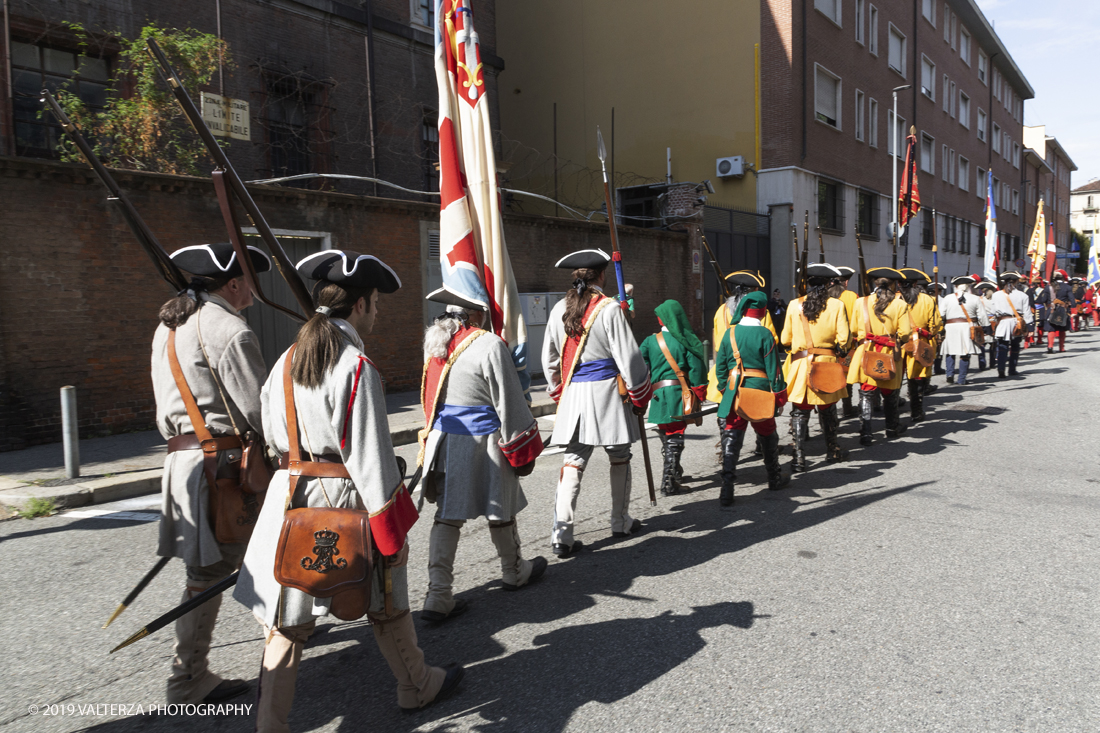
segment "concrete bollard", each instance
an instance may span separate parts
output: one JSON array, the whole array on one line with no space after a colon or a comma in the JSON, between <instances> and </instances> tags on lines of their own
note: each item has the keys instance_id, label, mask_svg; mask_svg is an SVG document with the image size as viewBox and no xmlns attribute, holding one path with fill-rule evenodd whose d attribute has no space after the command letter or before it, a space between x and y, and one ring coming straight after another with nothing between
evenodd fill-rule
<instances>
[{"instance_id":1,"label":"concrete bollard","mask_svg":"<svg viewBox=\"0 0 1100 733\"><path fill-rule=\"evenodd\" d=\"M60 389L61 397L61 404L64 458L67 478L76 478L80 476L80 466L76 390L74 386L65 386Z\"/></svg>"}]
</instances>

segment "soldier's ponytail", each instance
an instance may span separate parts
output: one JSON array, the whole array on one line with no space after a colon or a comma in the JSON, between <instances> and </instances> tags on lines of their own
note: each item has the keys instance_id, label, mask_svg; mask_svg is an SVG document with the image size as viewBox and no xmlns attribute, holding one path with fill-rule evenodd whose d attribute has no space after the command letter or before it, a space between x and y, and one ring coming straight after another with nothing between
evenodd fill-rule
<instances>
[{"instance_id":1,"label":"soldier's ponytail","mask_svg":"<svg viewBox=\"0 0 1100 733\"><path fill-rule=\"evenodd\" d=\"M173 298L164 303L159 310L158 317L165 326L173 330L186 323L190 316L196 312L199 306L199 293L204 291L211 292L218 290L223 287L233 278L227 277L212 278L196 276L192 278L187 288L181 291Z\"/></svg>"},{"instance_id":2,"label":"soldier's ponytail","mask_svg":"<svg viewBox=\"0 0 1100 733\"><path fill-rule=\"evenodd\" d=\"M323 280L316 283L313 292L313 301L317 309L299 330L291 373L292 381L306 387L315 388L321 386L326 374L334 368L344 347L344 335L333 322L331 318L348 318L359 299L364 297L369 307L373 289L351 288Z\"/></svg>"},{"instance_id":3,"label":"soldier's ponytail","mask_svg":"<svg viewBox=\"0 0 1100 733\"><path fill-rule=\"evenodd\" d=\"M591 286L600 276L606 268L579 268L572 272L574 280L573 285L566 295L566 302L564 318L564 324L566 335L570 337L578 336L584 329L584 316L591 298L595 296L595 292Z\"/></svg>"},{"instance_id":4,"label":"soldier's ponytail","mask_svg":"<svg viewBox=\"0 0 1100 733\"><path fill-rule=\"evenodd\" d=\"M887 278L879 278L874 283L876 301L874 307L874 311L879 320L883 321L883 315L885 310L895 298L895 294L890 287L892 281Z\"/></svg>"},{"instance_id":5,"label":"soldier's ponytail","mask_svg":"<svg viewBox=\"0 0 1100 733\"><path fill-rule=\"evenodd\" d=\"M815 323L818 319L821 313L825 310L830 294L830 281L821 279L811 278L809 283L810 288L802 306L803 312L810 323Z\"/></svg>"}]
</instances>

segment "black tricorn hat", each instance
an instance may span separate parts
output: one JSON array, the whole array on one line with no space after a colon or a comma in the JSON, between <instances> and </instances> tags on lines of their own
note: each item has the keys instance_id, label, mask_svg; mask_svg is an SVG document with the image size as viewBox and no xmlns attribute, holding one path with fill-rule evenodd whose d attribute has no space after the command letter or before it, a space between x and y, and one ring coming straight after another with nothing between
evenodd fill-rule
<instances>
[{"instance_id":1,"label":"black tricorn hat","mask_svg":"<svg viewBox=\"0 0 1100 733\"><path fill-rule=\"evenodd\" d=\"M430 293L426 296L426 300L447 305L457 306L470 311L488 311L488 308L482 304L468 299L461 295L442 287Z\"/></svg>"},{"instance_id":2,"label":"black tricorn hat","mask_svg":"<svg viewBox=\"0 0 1100 733\"><path fill-rule=\"evenodd\" d=\"M401 281L393 270L378 258L348 250L323 250L302 259L296 266L297 271L305 278L317 280L324 280L341 285L365 289L373 288L384 294L393 293L401 287Z\"/></svg>"},{"instance_id":3,"label":"black tricorn hat","mask_svg":"<svg viewBox=\"0 0 1100 733\"><path fill-rule=\"evenodd\" d=\"M986 280L983 280L976 283L975 288L979 290L986 288L996 290L997 288L997 284Z\"/></svg>"},{"instance_id":4,"label":"black tricorn hat","mask_svg":"<svg viewBox=\"0 0 1100 733\"><path fill-rule=\"evenodd\" d=\"M599 249L587 249L571 253L562 258L556 263L555 267L568 270L585 269L603 269L611 260L611 256Z\"/></svg>"},{"instance_id":5,"label":"black tricorn hat","mask_svg":"<svg viewBox=\"0 0 1100 733\"><path fill-rule=\"evenodd\" d=\"M999 275L999 280L1002 282L1019 282L1021 279L1021 275L1016 272L1004 272Z\"/></svg>"},{"instance_id":6,"label":"black tricorn hat","mask_svg":"<svg viewBox=\"0 0 1100 733\"><path fill-rule=\"evenodd\" d=\"M905 279L904 275L896 269L888 267L871 268L866 275L873 280L878 279L885 279L901 281Z\"/></svg>"},{"instance_id":7,"label":"black tricorn hat","mask_svg":"<svg viewBox=\"0 0 1100 733\"><path fill-rule=\"evenodd\" d=\"M900 271L903 275L907 283L922 283L931 282L931 278L926 273L919 269L915 268L902 268Z\"/></svg>"},{"instance_id":8,"label":"black tricorn hat","mask_svg":"<svg viewBox=\"0 0 1100 733\"><path fill-rule=\"evenodd\" d=\"M976 283L975 279L970 275L964 275L955 277L951 281L952 286L967 285L974 286Z\"/></svg>"},{"instance_id":9,"label":"black tricorn hat","mask_svg":"<svg viewBox=\"0 0 1100 733\"><path fill-rule=\"evenodd\" d=\"M847 266L838 266L837 268L840 272L843 279L848 279L856 273L855 269Z\"/></svg>"},{"instance_id":10,"label":"black tricorn hat","mask_svg":"<svg viewBox=\"0 0 1100 733\"><path fill-rule=\"evenodd\" d=\"M842 278L843 274L839 269L832 265L825 263L812 263L807 265L806 270L806 274L807 278L822 279L833 279Z\"/></svg>"},{"instance_id":11,"label":"black tricorn hat","mask_svg":"<svg viewBox=\"0 0 1100 733\"><path fill-rule=\"evenodd\" d=\"M233 246L227 242L219 243L195 245L184 247L172 253L170 257L179 268L194 275L213 278L222 277L237 278L244 274ZM247 246L253 267L258 273L271 270L272 262L266 254L257 247Z\"/></svg>"},{"instance_id":12,"label":"black tricorn hat","mask_svg":"<svg viewBox=\"0 0 1100 733\"><path fill-rule=\"evenodd\" d=\"M725 280L733 284L742 286L763 288L765 284L764 280L759 275L747 270L739 270L731 273L725 276Z\"/></svg>"}]
</instances>

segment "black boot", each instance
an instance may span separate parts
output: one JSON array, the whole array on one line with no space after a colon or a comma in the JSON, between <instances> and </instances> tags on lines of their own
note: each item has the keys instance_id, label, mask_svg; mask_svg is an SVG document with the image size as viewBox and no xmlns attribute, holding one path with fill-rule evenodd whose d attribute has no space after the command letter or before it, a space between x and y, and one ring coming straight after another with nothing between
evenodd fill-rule
<instances>
[{"instance_id":1,"label":"black boot","mask_svg":"<svg viewBox=\"0 0 1100 733\"><path fill-rule=\"evenodd\" d=\"M939 388L931 383L932 377L928 376L921 380L923 384L922 393L922 398L935 392Z\"/></svg>"},{"instance_id":2,"label":"black boot","mask_svg":"<svg viewBox=\"0 0 1100 733\"><path fill-rule=\"evenodd\" d=\"M894 390L888 395L884 397L884 406L886 426L885 434L888 439L897 437L903 434L907 430L907 426L902 425L900 419L899 399L900 395L899 390Z\"/></svg>"},{"instance_id":3,"label":"black boot","mask_svg":"<svg viewBox=\"0 0 1100 733\"><path fill-rule=\"evenodd\" d=\"M721 438L723 453L721 476L720 505L724 507L731 506L734 502L734 498L736 475L736 469L740 452L744 441L745 432L731 429L724 429Z\"/></svg>"},{"instance_id":4,"label":"black boot","mask_svg":"<svg viewBox=\"0 0 1100 733\"><path fill-rule=\"evenodd\" d=\"M872 405L871 392L860 390L859 395L860 419L860 441L861 445L867 446L871 445L873 441L872 420Z\"/></svg>"},{"instance_id":5,"label":"black boot","mask_svg":"<svg viewBox=\"0 0 1100 733\"><path fill-rule=\"evenodd\" d=\"M681 489L684 472L681 463L681 456L684 449L684 434L675 434L668 436L669 440L668 445L673 457L674 467L674 472L673 481L678 493Z\"/></svg>"},{"instance_id":6,"label":"black boot","mask_svg":"<svg viewBox=\"0 0 1100 733\"><path fill-rule=\"evenodd\" d=\"M663 459L662 481L660 491L663 496L670 496L677 493L674 481L675 462L670 444L670 436L660 433L658 434L662 445L661 451Z\"/></svg>"},{"instance_id":7,"label":"black boot","mask_svg":"<svg viewBox=\"0 0 1100 733\"><path fill-rule=\"evenodd\" d=\"M777 490L789 483L789 477L784 476L780 465L779 450L779 437L776 431L760 440L764 453L764 463L768 477L768 490Z\"/></svg>"},{"instance_id":8,"label":"black boot","mask_svg":"<svg viewBox=\"0 0 1100 733\"><path fill-rule=\"evenodd\" d=\"M791 431L793 438L794 457L791 466L792 472L803 472L808 469L804 452L804 444L810 414L796 407L792 407L791 416Z\"/></svg>"},{"instance_id":9,"label":"black boot","mask_svg":"<svg viewBox=\"0 0 1100 733\"><path fill-rule=\"evenodd\" d=\"M826 454L826 461L831 462L845 461L849 453L839 447L839 419L836 403L834 403L827 406L818 407L819 422L825 437L827 449Z\"/></svg>"},{"instance_id":10,"label":"black boot","mask_svg":"<svg viewBox=\"0 0 1100 733\"><path fill-rule=\"evenodd\" d=\"M849 390L849 394L843 398L843 417L848 418L857 416L859 412L858 408L853 405L853 398Z\"/></svg>"},{"instance_id":11,"label":"black boot","mask_svg":"<svg viewBox=\"0 0 1100 733\"><path fill-rule=\"evenodd\" d=\"M919 422L925 418L923 407L923 380L915 379L909 379L908 388L910 404L911 419L913 423Z\"/></svg>"}]
</instances>

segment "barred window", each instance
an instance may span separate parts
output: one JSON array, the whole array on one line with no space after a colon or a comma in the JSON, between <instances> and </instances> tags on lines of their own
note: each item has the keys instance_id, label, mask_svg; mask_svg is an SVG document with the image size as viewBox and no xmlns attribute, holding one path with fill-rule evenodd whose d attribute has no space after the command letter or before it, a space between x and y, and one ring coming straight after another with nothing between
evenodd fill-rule
<instances>
[{"instance_id":1,"label":"barred window","mask_svg":"<svg viewBox=\"0 0 1100 733\"><path fill-rule=\"evenodd\" d=\"M837 182L819 179L818 188L818 223L821 229L841 233L844 227L843 206L843 186Z\"/></svg>"},{"instance_id":2,"label":"barred window","mask_svg":"<svg viewBox=\"0 0 1100 733\"><path fill-rule=\"evenodd\" d=\"M880 221L879 196L873 192L862 191L858 193L857 205L858 209L857 216L858 231L862 237L874 240L878 240L880 236Z\"/></svg>"}]
</instances>

